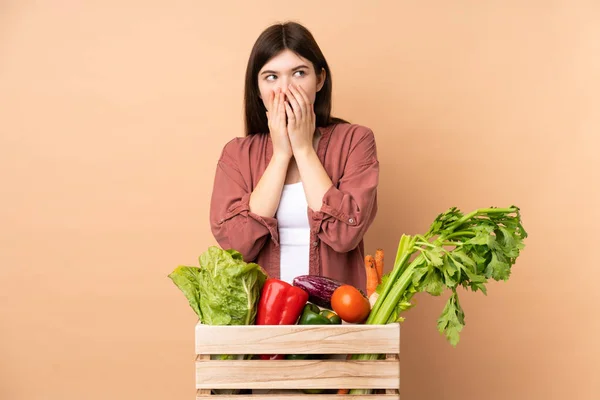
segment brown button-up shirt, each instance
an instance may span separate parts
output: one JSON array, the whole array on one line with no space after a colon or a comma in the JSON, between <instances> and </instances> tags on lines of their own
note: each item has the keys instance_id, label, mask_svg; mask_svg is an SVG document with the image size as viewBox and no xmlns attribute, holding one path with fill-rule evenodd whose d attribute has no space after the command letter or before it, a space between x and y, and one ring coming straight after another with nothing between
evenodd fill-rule
<instances>
[{"instance_id":1,"label":"brown button-up shirt","mask_svg":"<svg viewBox=\"0 0 600 400\"><path fill-rule=\"evenodd\" d=\"M379 174L379 165L373 131L360 125L343 123L320 128L321 137L318 143L317 154L333 184L325 194L320 211L307 208L310 228L309 274L329 277L365 289L364 246L363 237L375 217L377 210L377 189ZM277 218L263 217L249 211L249 198L270 161L273 151L272 141L269 134L256 134L241 138L235 138L225 145L217 165L210 208L210 222L213 235L222 248L238 250L247 262L253 261L262 266L271 278L280 278L280 255Z\"/></svg>"}]
</instances>

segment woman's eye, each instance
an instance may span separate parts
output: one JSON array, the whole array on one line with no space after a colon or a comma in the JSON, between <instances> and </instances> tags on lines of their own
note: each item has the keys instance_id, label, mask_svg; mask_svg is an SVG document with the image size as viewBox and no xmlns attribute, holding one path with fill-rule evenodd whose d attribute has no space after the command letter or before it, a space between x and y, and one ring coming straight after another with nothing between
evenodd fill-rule
<instances>
[{"instance_id":1,"label":"woman's eye","mask_svg":"<svg viewBox=\"0 0 600 400\"><path fill-rule=\"evenodd\" d=\"M272 74L265 76L265 80L269 81L273 81L277 79L277 76L273 74ZM294 76L296 76L301 77L306 75L306 71L300 70L294 72Z\"/></svg>"}]
</instances>

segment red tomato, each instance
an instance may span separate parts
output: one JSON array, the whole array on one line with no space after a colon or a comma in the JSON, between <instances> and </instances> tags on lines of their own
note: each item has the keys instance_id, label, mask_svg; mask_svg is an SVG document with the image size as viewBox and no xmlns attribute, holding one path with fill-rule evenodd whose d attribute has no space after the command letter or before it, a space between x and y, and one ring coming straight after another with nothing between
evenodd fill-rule
<instances>
[{"instance_id":1,"label":"red tomato","mask_svg":"<svg viewBox=\"0 0 600 400\"><path fill-rule=\"evenodd\" d=\"M332 296L331 301L332 308L340 317L343 321L350 323L361 323L368 317L370 310L370 304L367 298L356 288L350 285L342 285L335 290Z\"/></svg>"}]
</instances>

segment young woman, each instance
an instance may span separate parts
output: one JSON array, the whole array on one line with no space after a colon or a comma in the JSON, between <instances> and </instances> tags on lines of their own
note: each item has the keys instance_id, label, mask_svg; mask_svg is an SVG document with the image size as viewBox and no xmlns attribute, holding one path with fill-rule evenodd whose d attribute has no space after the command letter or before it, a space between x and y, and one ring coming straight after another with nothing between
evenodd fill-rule
<instances>
[{"instance_id":1,"label":"young woman","mask_svg":"<svg viewBox=\"0 0 600 400\"><path fill-rule=\"evenodd\" d=\"M326 276L364 289L365 281L363 237L376 216L379 166L373 132L369 129L331 116L332 81L329 66L311 33L297 22L272 25L259 36L250 54L245 77L245 115L246 137L233 139L226 144L218 161L210 209L210 221L213 234L222 248L232 248L240 252L246 261L256 261L272 277L291 282L295 276L307 274Z\"/></svg>"}]
</instances>

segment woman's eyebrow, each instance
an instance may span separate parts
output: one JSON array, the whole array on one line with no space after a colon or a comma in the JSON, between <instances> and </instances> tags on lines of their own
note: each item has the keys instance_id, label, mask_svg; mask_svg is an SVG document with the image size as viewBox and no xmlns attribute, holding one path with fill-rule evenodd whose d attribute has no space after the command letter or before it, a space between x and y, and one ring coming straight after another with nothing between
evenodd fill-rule
<instances>
[{"instance_id":1,"label":"woman's eyebrow","mask_svg":"<svg viewBox=\"0 0 600 400\"><path fill-rule=\"evenodd\" d=\"M262 72L261 71L261 75L268 74L275 74L279 73L276 71L270 70L266 70ZM292 69L292 72L294 72L297 70L309 67L303 64L298 66L297 66Z\"/></svg>"}]
</instances>

